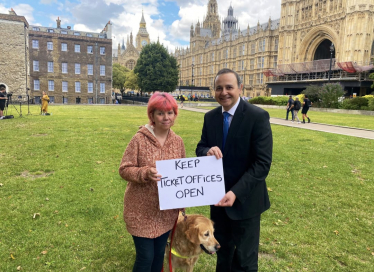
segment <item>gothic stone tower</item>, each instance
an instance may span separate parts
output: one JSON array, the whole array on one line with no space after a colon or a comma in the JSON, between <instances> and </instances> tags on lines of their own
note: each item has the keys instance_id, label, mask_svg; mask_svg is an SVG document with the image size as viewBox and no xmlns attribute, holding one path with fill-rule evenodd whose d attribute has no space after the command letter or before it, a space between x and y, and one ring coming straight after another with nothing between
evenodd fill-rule
<instances>
[{"instance_id":1,"label":"gothic stone tower","mask_svg":"<svg viewBox=\"0 0 374 272\"><path fill-rule=\"evenodd\" d=\"M142 48L143 47L151 42L150 41L149 35L146 28L146 20L145 22L143 11L142 14L142 18L141 18L139 30L136 37L136 47L140 52Z\"/></svg>"},{"instance_id":2,"label":"gothic stone tower","mask_svg":"<svg viewBox=\"0 0 374 272\"><path fill-rule=\"evenodd\" d=\"M207 29L211 29L212 33L212 38L218 38L220 37L221 29L221 25L218 14L218 5L216 0L209 0L208 6L208 10L207 15L203 23L203 28Z\"/></svg>"},{"instance_id":3,"label":"gothic stone tower","mask_svg":"<svg viewBox=\"0 0 374 272\"><path fill-rule=\"evenodd\" d=\"M374 6L372 0L333 0L329 1L319 0L302 0L298 1L290 0L282 0L281 7L281 18L279 34L279 41L278 64L286 64L330 58L329 46L333 43L335 48L334 56L339 62L352 61L364 65L369 62L373 51L374 15Z\"/></svg>"}]
</instances>

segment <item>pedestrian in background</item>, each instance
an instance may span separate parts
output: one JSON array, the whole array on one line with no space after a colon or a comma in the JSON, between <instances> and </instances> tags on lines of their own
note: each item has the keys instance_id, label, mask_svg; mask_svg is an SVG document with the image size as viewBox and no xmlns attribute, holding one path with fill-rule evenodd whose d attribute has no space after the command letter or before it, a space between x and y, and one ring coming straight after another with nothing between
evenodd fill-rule
<instances>
[{"instance_id":1,"label":"pedestrian in background","mask_svg":"<svg viewBox=\"0 0 374 272\"><path fill-rule=\"evenodd\" d=\"M293 100L291 95L290 94L287 104L287 109L286 120L288 120L289 112L291 112L292 117L292 121L294 119L293 112L294 100Z\"/></svg>"},{"instance_id":2,"label":"pedestrian in background","mask_svg":"<svg viewBox=\"0 0 374 272\"><path fill-rule=\"evenodd\" d=\"M304 100L303 104L302 115L304 125L305 123L305 118L309 119L308 120L308 123L312 122L311 121L309 117L308 118L307 113L309 109L312 105L312 103L309 99L307 95L306 94Z\"/></svg>"},{"instance_id":3,"label":"pedestrian in background","mask_svg":"<svg viewBox=\"0 0 374 272\"><path fill-rule=\"evenodd\" d=\"M301 108L301 102L300 102L298 97L295 97L295 99L293 109L293 120L294 122L296 118L297 119L297 123L300 123L300 121L298 117L298 112Z\"/></svg>"},{"instance_id":4,"label":"pedestrian in background","mask_svg":"<svg viewBox=\"0 0 374 272\"><path fill-rule=\"evenodd\" d=\"M48 111L48 104L50 100L49 97L45 91L43 91L42 101L41 112L42 110L42 115L47 115Z\"/></svg>"}]
</instances>

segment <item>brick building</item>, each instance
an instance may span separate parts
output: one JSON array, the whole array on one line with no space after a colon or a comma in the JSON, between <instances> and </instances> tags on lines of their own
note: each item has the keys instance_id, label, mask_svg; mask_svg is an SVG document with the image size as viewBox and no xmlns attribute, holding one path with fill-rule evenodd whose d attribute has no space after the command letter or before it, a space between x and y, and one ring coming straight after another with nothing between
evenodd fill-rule
<instances>
[{"instance_id":1,"label":"brick building","mask_svg":"<svg viewBox=\"0 0 374 272\"><path fill-rule=\"evenodd\" d=\"M0 37L1 35L0 44L0 85L5 86L8 92L13 94L13 99L26 100L26 92L28 85L27 69L28 67L28 29L29 25L24 16L19 16L12 10L7 14L0 14Z\"/></svg>"},{"instance_id":2,"label":"brick building","mask_svg":"<svg viewBox=\"0 0 374 272\"><path fill-rule=\"evenodd\" d=\"M31 98L34 98L35 103L39 103L43 91L47 91L50 98L50 103L62 103L69 104L82 103L95 104L93 103L104 104L111 103L112 83L112 50L111 29L112 25L109 21L101 33L94 33L72 30L71 27L61 28L60 22L57 18L57 27L30 26L29 33L30 77Z\"/></svg>"}]
</instances>

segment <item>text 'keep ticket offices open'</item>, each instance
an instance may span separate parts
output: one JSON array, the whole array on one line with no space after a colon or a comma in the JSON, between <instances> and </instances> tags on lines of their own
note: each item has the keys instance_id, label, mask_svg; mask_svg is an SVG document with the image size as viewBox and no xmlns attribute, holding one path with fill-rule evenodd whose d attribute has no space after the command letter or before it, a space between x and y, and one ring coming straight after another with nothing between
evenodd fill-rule
<instances>
[{"instance_id":1,"label":"text 'keep ticket offices open'","mask_svg":"<svg viewBox=\"0 0 374 272\"><path fill-rule=\"evenodd\" d=\"M207 157L186 158L160 161L156 161L156 167L158 172L162 177L158 183L158 187L160 206L161 211L162 210L191 207L217 204L222 199L225 194L225 190L222 159L217 160L215 156L205 156Z\"/></svg>"}]
</instances>

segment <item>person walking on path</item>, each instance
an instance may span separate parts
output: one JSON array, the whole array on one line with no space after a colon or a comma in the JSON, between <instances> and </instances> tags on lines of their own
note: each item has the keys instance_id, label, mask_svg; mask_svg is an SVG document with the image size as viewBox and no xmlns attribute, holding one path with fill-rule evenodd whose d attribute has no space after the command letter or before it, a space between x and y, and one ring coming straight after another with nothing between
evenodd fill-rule
<instances>
[{"instance_id":1,"label":"person walking on path","mask_svg":"<svg viewBox=\"0 0 374 272\"><path fill-rule=\"evenodd\" d=\"M312 106L312 102L309 99L307 95L306 94L304 100L303 104L302 115L303 122L305 125L305 118L309 119L308 120L308 123L312 122L311 121L309 117L307 115L308 109L309 111L310 106Z\"/></svg>"},{"instance_id":2,"label":"person walking on path","mask_svg":"<svg viewBox=\"0 0 374 272\"><path fill-rule=\"evenodd\" d=\"M180 136L176 135L171 129L178 114L178 105L175 99L169 94L165 93L155 92L149 100L147 110L149 120L149 124L141 127L131 140L128 145L123 156L119 169L119 173L122 178L127 181L127 185L124 197L124 219L128 232L132 235L135 246L136 256L133 272L158 272L162 270L165 250L168 236L178 216L179 209L160 210L157 183L161 177L156 168L156 161L185 158L185 149L183 141Z\"/></svg>"},{"instance_id":3,"label":"person walking on path","mask_svg":"<svg viewBox=\"0 0 374 272\"><path fill-rule=\"evenodd\" d=\"M301 106L301 102L300 102L298 97L295 97L295 99L293 109L293 120L291 121L295 121L296 118L298 122L296 123L300 123L300 121L298 117L298 111L300 110Z\"/></svg>"},{"instance_id":4,"label":"person walking on path","mask_svg":"<svg viewBox=\"0 0 374 272\"><path fill-rule=\"evenodd\" d=\"M292 121L294 119L293 112L293 108L294 104L293 106L294 100L293 101L292 97L290 94L287 104L287 109L286 120L288 120L289 112L291 112L292 117Z\"/></svg>"},{"instance_id":5,"label":"person walking on path","mask_svg":"<svg viewBox=\"0 0 374 272\"><path fill-rule=\"evenodd\" d=\"M201 137L196 149L196 156L214 156L218 159L222 158L226 195L215 205L210 207L210 215L215 224L215 230L214 234L222 248L217 252L216 272L239 271L258 271L258 256L261 214L271 207L265 180L269 172L272 160L272 150L273 142L268 112L240 99L243 87L238 74L233 70L225 68L217 73L214 83L215 100L221 105L205 114Z\"/></svg>"},{"instance_id":6,"label":"person walking on path","mask_svg":"<svg viewBox=\"0 0 374 272\"><path fill-rule=\"evenodd\" d=\"M180 102L181 108L183 108L183 104L185 100L184 95L181 95L180 99L181 103Z\"/></svg>"},{"instance_id":7,"label":"person walking on path","mask_svg":"<svg viewBox=\"0 0 374 272\"><path fill-rule=\"evenodd\" d=\"M49 115L47 114L48 110L48 104L50 100L48 95L47 95L45 91L43 91L42 102L41 111L42 109L42 115Z\"/></svg>"}]
</instances>

